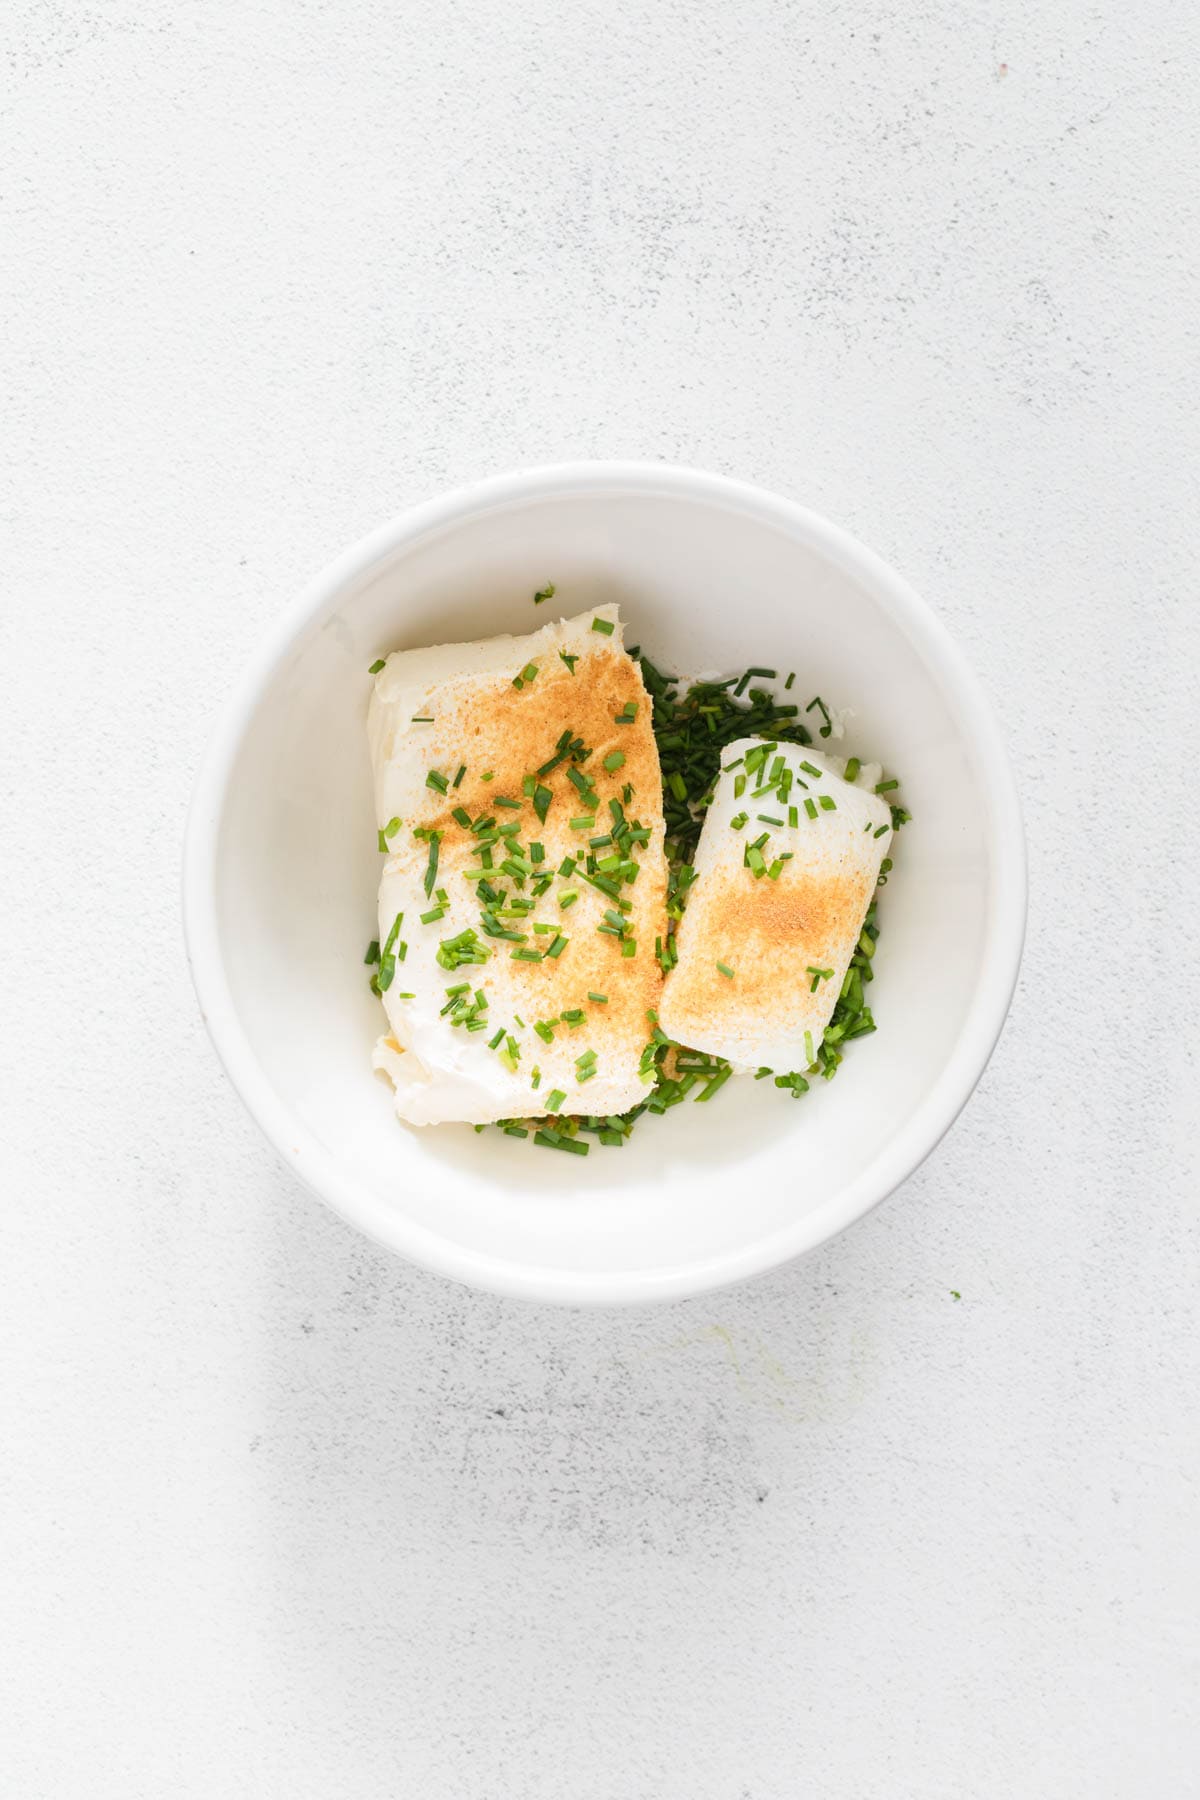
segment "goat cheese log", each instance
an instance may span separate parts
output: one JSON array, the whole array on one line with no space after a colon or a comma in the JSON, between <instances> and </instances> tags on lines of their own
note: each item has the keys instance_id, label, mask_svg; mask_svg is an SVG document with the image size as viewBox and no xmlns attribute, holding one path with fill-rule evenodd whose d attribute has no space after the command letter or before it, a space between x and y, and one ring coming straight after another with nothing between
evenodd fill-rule
<instances>
[{"instance_id":1,"label":"goat cheese log","mask_svg":"<svg viewBox=\"0 0 1200 1800\"><path fill-rule=\"evenodd\" d=\"M624 1111L644 1098L654 1077L639 1071L663 983L654 941L666 934L662 788L648 695L638 665L625 653L616 606L605 606L530 634L392 653L377 676L367 719L379 829L388 851L379 890L380 987L389 1027L375 1049L374 1064L392 1080L398 1116L414 1125Z\"/></svg>"},{"instance_id":2,"label":"goat cheese log","mask_svg":"<svg viewBox=\"0 0 1200 1800\"><path fill-rule=\"evenodd\" d=\"M745 738L727 747L695 856L695 880L676 937L677 962L667 977L659 1010L662 1028L675 1041L726 1059L739 1068L769 1067L780 1075L810 1066L833 1012L892 838L890 808L866 785L851 784L834 772L830 759L809 747Z\"/></svg>"}]
</instances>

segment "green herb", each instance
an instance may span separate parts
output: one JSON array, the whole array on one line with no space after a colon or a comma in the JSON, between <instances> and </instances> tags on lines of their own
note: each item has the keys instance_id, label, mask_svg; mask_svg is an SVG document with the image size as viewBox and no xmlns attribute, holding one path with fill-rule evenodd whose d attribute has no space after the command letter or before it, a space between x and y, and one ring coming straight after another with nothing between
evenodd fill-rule
<instances>
[{"instance_id":1,"label":"green herb","mask_svg":"<svg viewBox=\"0 0 1200 1800\"><path fill-rule=\"evenodd\" d=\"M447 778L437 770L430 770L427 775L425 784L427 788L433 789L443 795L447 793L449 785Z\"/></svg>"},{"instance_id":2,"label":"green herb","mask_svg":"<svg viewBox=\"0 0 1200 1800\"><path fill-rule=\"evenodd\" d=\"M626 759L623 751L615 750L603 759L603 766L609 773L614 773L624 765Z\"/></svg>"},{"instance_id":3,"label":"green herb","mask_svg":"<svg viewBox=\"0 0 1200 1800\"><path fill-rule=\"evenodd\" d=\"M478 935L473 928L468 928L456 936L441 943L436 954L438 964L449 971L467 964L484 964L491 954L487 947L479 941Z\"/></svg>"},{"instance_id":4,"label":"green herb","mask_svg":"<svg viewBox=\"0 0 1200 1800\"><path fill-rule=\"evenodd\" d=\"M435 721L432 716L422 715L413 715L410 722L419 723L431 723Z\"/></svg>"},{"instance_id":5,"label":"green herb","mask_svg":"<svg viewBox=\"0 0 1200 1800\"><path fill-rule=\"evenodd\" d=\"M494 771L489 770L482 773L480 778L482 782L490 782L494 777Z\"/></svg>"},{"instance_id":6,"label":"green herb","mask_svg":"<svg viewBox=\"0 0 1200 1800\"><path fill-rule=\"evenodd\" d=\"M823 722L819 729L819 735L823 738L829 738L832 730L831 718L828 710L822 699L817 695L805 709L806 714L816 709L820 712Z\"/></svg>"},{"instance_id":7,"label":"green herb","mask_svg":"<svg viewBox=\"0 0 1200 1800\"><path fill-rule=\"evenodd\" d=\"M561 661L567 666L572 676L575 674L575 666L579 658L577 654L570 654L561 650L558 653Z\"/></svg>"},{"instance_id":8,"label":"green herb","mask_svg":"<svg viewBox=\"0 0 1200 1800\"><path fill-rule=\"evenodd\" d=\"M453 780L452 785L454 788L458 788L466 773L466 765L460 765Z\"/></svg>"},{"instance_id":9,"label":"green herb","mask_svg":"<svg viewBox=\"0 0 1200 1800\"><path fill-rule=\"evenodd\" d=\"M608 995L590 991L588 993L588 999L598 1004L608 1004Z\"/></svg>"},{"instance_id":10,"label":"green herb","mask_svg":"<svg viewBox=\"0 0 1200 1800\"><path fill-rule=\"evenodd\" d=\"M895 779L888 780L879 782L874 788L874 792L880 795L897 789L900 785L899 780Z\"/></svg>"},{"instance_id":11,"label":"green herb","mask_svg":"<svg viewBox=\"0 0 1200 1800\"><path fill-rule=\"evenodd\" d=\"M380 658L373 662L369 667L369 671L372 675L376 674L384 668L386 659Z\"/></svg>"},{"instance_id":12,"label":"green herb","mask_svg":"<svg viewBox=\"0 0 1200 1800\"><path fill-rule=\"evenodd\" d=\"M859 757L852 757L847 760L844 779L849 783L853 783L856 780L861 768L861 763Z\"/></svg>"},{"instance_id":13,"label":"green herb","mask_svg":"<svg viewBox=\"0 0 1200 1800\"><path fill-rule=\"evenodd\" d=\"M372 939L368 946L363 960L365 965L369 966L378 963L380 959L380 944L378 939Z\"/></svg>"},{"instance_id":14,"label":"green herb","mask_svg":"<svg viewBox=\"0 0 1200 1800\"><path fill-rule=\"evenodd\" d=\"M603 619L597 616L593 618L591 627L592 631L600 633L607 636L611 636L614 630L614 626L613 622Z\"/></svg>"},{"instance_id":15,"label":"green herb","mask_svg":"<svg viewBox=\"0 0 1200 1800\"><path fill-rule=\"evenodd\" d=\"M748 820L749 816L745 811L740 811L730 819L731 829L740 831L744 827Z\"/></svg>"},{"instance_id":16,"label":"green herb","mask_svg":"<svg viewBox=\"0 0 1200 1800\"><path fill-rule=\"evenodd\" d=\"M725 963L718 961L716 967L720 974L731 981L734 977L735 971Z\"/></svg>"},{"instance_id":17,"label":"green herb","mask_svg":"<svg viewBox=\"0 0 1200 1800\"><path fill-rule=\"evenodd\" d=\"M821 981L833 978L833 970L819 968L809 965L805 971L813 977L810 987L810 991L815 993Z\"/></svg>"},{"instance_id":18,"label":"green herb","mask_svg":"<svg viewBox=\"0 0 1200 1800\"><path fill-rule=\"evenodd\" d=\"M529 662L517 676L513 678L512 685L519 691L534 681L538 673L538 667L537 663Z\"/></svg>"},{"instance_id":19,"label":"green herb","mask_svg":"<svg viewBox=\"0 0 1200 1800\"><path fill-rule=\"evenodd\" d=\"M556 1112L564 1104L566 1097L565 1092L554 1088L546 1097L545 1104L547 1112Z\"/></svg>"},{"instance_id":20,"label":"green herb","mask_svg":"<svg viewBox=\"0 0 1200 1800\"><path fill-rule=\"evenodd\" d=\"M620 712L614 716L614 722L618 724L633 724L636 720L638 709L638 703L634 701L627 701Z\"/></svg>"},{"instance_id":21,"label":"green herb","mask_svg":"<svg viewBox=\"0 0 1200 1800\"><path fill-rule=\"evenodd\" d=\"M428 833L429 848L427 865L423 881L424 891L427 898L431 894L435 884L439 859L439 848L442 834L439 830Z\"/></svg>"},{"instance_id":22,"label":"green herb","mask_svg":"<svg viewBox=\"0 0 1200 1800\"><path fill-rule=\"evenodd\" d=\"M795 678L795 673L793 670L788 676L785 682L785 690L790 690L794 684Z\"/></svg>"},{"instance_id":23,"label":"green herb","mask_svg":"<svg viewBox=\"0 0 1200 1800\"><path fill-rule=\"evenodd\" d=\"M585 1142L542 1129L535 1132L534 1143L542 1146L551 1147L577 1155L586 1156L589 1152L590 1146Z\"/></svg>"},{"instance_id":24,"label":"green herb","mask_svg":"<svg viewBox=\"0 0 1200 1800\"><path fill-rule=\"evenodd\" d=\"M819 797L819 805L824 810L831 811L836 810L836 801L828 794L822 793Z\"/></svg>"},{"instance_id":25,"label":"green herb","mask_svg":"<svg viewBox=\"0 0 1200 1800\"><path fill-rule=\"evenodd\" d=\"M823 772L806 760L799 764L800 769L811 776L819 779Z\"/></svg>"},{"instance_id":26,"label":"green herb","mask_svg":"<svg viewBox=\"0 0 1200 1800\"><path fill-rule=\"evenodd\" d=\"M536 591L533 597L533 604L538 605L555 596L556 590L555 584L552 582L547 584L545 588Z\"/></svg>"},{"instance_id":27,"label":"green herb","mask_svg":"<svg viewBox=\"0 0 1200 1800\"><path fill-rule=\"evenodd\" d=\"M534 787L533 800L534 810L540 822L544 824L553 798L552 790L543 785L539 784Z\"/></svg>"},{"instance_id":28,"label":"green herb","mask_svg":"<svg viewBox=\"0 0 1200 1800\"><path fill-rule=\"evenodd\" d=\"M818 810L816 804L811 797L806 797L803 804L807 817L811 820L815 820L818 815Z\"/></svg>"}]
</instances>

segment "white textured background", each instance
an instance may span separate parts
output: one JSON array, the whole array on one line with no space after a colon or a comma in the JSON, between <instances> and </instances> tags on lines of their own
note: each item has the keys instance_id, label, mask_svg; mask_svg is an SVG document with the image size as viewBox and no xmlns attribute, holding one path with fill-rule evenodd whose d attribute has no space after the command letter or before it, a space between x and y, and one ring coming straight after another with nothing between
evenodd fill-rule
<instances>
[{"instance_id":1,"label":"white textured background","mask_svg":"<svg viewBox=\"0 0 1200 1800\"><path fill-rule=\"evenodd\" d=\"M0 1788L6 1799L567 1800L1129 1800L1200 1793L1196 1089L1197 331L1198 14L1186 0L390 0L11 0L2 80L4 604L0 618L0 1179L4 1296ZM1028 811L1033 901L1025 969L1009 1028L974 1102L932 1161L878 1214L807 1262L728 1295L637 1315L570 1316L477 1297L395 1264L300 1192L244 1117L197 1023L177 926L177 862L190 775L230 677L299 584L345 542L443 485L528 462L596 454L691 461L789 491L852 527L917 582L967 648L1005 719Z\"/></svg>"}]
</instances>

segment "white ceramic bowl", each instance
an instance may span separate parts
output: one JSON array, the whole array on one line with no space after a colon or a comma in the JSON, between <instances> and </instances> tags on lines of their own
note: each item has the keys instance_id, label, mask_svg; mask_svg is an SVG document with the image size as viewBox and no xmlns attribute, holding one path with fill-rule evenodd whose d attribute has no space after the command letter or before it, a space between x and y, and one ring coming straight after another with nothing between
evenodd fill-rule
<instances>
[{"instance_id":1,"label":"white ceramic bowl","mask_svg":"<svg viewBox=\"0 0 1200 1800\"><path fill-rule=\"evenodd\" d=\"M331 1206L373 1238L421 1264L484 1289L560 1302L626 1302L689 1294L747 1277L808 1251L866 1213L911 1173L951 1124L979 1077L1002 1026L1020 961L1026 898L1023 828L1007 758L987 701L945 632L907 583L844 532L792 502L707 473L647 464L578 464L502 476L409 511L339 557L284 616L227 705L201 772L190 817L185 860L185 923L194 979L208 1027L231 1079L284 1160ZM535 629L552 609L532 609L531 594L551 579L564 614L618 600L632 641L667 669L735 671L752 664L799 671L792 696L855 709L843 747L898 771L914 822L900 834L883 906L872 1003L880 1029L854 1044L836 1079L796 1102L767 1083L734 1082L708 1105L688 1103L639 1125L628 1145L572 1159L467 1126L413 1132L395 1121L389 1089L369 1066L382 1011L369 993L362 949L374 933L378 869L364 724L371 661L391 649Z\"/></svg>"}]
</instances>

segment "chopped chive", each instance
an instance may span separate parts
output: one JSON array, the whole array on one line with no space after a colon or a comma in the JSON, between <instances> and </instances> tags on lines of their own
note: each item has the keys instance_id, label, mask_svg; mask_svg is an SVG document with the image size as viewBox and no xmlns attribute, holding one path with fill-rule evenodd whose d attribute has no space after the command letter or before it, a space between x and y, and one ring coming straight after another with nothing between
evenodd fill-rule
<instances>
[{"instance_id":1,"label":"chopped chive","mask_svg":"<svg viewBox=\"0 0 1200 1800\"><path fill-rule=\"evenodd\" d=\"M610 621L594 616L591 627L592 631L600 633L607 636L612 636L614 629L614 624Z\"/></svg>"},{"instance_id":2,"label":"chopped chive","mask_svg":"<svg viewBox=\"0 0 1200 1800\"><path fill-rule=\"evenodd\" d=\"M757 817L758 821L777 827L782 827L784 823L783 819L767 815L758 814Z\"/></svg>"},{"instance_id":3,"label":"chopped chive","mask_svg":"<svg viewBox=\"0 0 1200 1800\"><path fill-rule=\"evenodd\" d=\"M811 797L806 797L804 801L805 812L810 820L815 820L818 815L818 810L816 804Z\"/></svg>"},{"instance_id":4,"label":"chopped chive","mask_svg":"<svg viewBox=\"0 0 1200 1800\"><path fill-rule=\"evenodd\" d=\"M452 810L451 817L465 829L469 829L471 825L471 820L470 815L465 808L458 806Z\"/></svg>"},{"instance_id":5,"label":"chopped chive","mask_svg":"<svg viewBox=\"0 0 1200 1800\"><path fill-rule=\"evenodd\" d=\"M831 735L832 729L831 717L827 707L821 698L817 695L805 709L806 713L819 709L823 722L819 730L819 735L823 738L827 738Z\"/></svg>"},{"instance_id":6,"label":"chopped chive","mask_svg":"<svg viewBox=\"0 0 1200 1800\"><path fill-rule=\"evenodd\" d=\"M731 1066L726 1064L707 1084L696 1097L697 1103L708 1101L730 1078L733 1072Z\"/></svg>"},{"instance_id":7,"label":"chopped chive","mask_svg":"<svg viewBox=\"0 0 1200 1800\"><path fill-rule=\"evenodd\" d=\"M833 969L822 969L809 965L805 971L813 977L810 987L810 991L815 993L821 981L829 979L833 976Z\"/></svg>"},{"instance_id":8,"label":"chopped chive","mask_svg":"<svg viewBox=\"0 0 1200 1800\"><path fill-rule=\"evenodd\" d=\"M800 769L811 776L820 779L822 771L806 760L799 764Z\"/></svg>"},{"instance_id":9,"label":"chopped chive","mask_svg":"<svg viewBox=\"0 0 1200 1800\"><path fill-rule=\"evenodd\" d=\"M369 667L368 673L375 674L382 670L385 666L386 659L380 658L373 662Z\"/></svg>"},{"instance_id":10,"label":"chopped chive","mask_svg":"<svg viewBox=\"0 0 1200 1800\"><path fill-rule=\"evenodd\" d=\"M588 999L598 1004L608 1004L608 996L604 994L591 991L588 991Z\"/></svg>"},{"instance_id":11,"label":"chopped chive","mask_svg":"<svg viewBox=\"0 0 1200 1800\"><path fill-rule=\"evenodd\" d=\"M621 951L623 959L631 959L636 957L637 949L636 941L632 939L626 939L622 944Z\"/></svg>"},{"instance_id":12,"label":"chopped chive","mask_svg":"<svg viewBox=\"0 0 1200 1800\"><path fill-rule=\"evenodd\" d=\"M790 690L792 687L795 680L795 671L789 673L784 685L786 690Z\"/></svg>"},{"instance_id":13,"label":"chopped chive","mask_svg":"<svg viewBox=\"0 0 1200 1800\"><path fill-rule=\"evenodd\" d=\"M453 788L458 787L466 773L466 765L460 765L452 783Z\"/></svg>"},{"instance_id":14,"label":"chopped chive","mask_svg":"<svg viewBox=\"0 0 1200 1800\"><path fill-rule=\"evenodd\" d=\"M384 833L381 829L377 831L377 846L380 853L385 854L389 853L390 848Z\"/></svg>"},{"instance_id":15,"label":"chopped chive","mask_svg":"<svg viewBox=\"0 0 1200 1800\"><path fill-rule=\"evenodd\" d=\"M635 722L638 709L638 703L633 701L627 701L624 705L621 712L614 716L614 722L620 724L630 724Z\"/></svg>"},{"instance_id":16,"label":"chopped chive","mask_svg":"<svg viewBox=\"0 0 1200 1800\"><path fill-rule=\"evenodd\" d=\"M749 815L745 811L740 811L736 815L731 818L730 823L732 829L740 831L744 827L748 820Z\"/></svg>"},{"instance_id":17,"label":"chopped chive","mask_svg":"<svg viewBox=\"0 0 1200 1800\"><path fill-rule=\"evenodd\" d=\"M577 891L573 890L560 894L559 899L560 910L566 910L577 901L579 896Z\"/></svg>"},{"instance_id":18,"label":"chopped chive","mask_svg":"<svg viewBox=\"0 0 1200 1800\"><path fill-rule=\"evenodd\" d=\"M899 787L900 783L898 779L891 779L877 783L873 791L877 794L883 794L887 792L893 791Z\"/></svg>"},{"instance_id":19,"label":"chopped chive","mask_svg":"<svg viewBox=\"0 0 1200 1800\"><path fill-rule=\"evenodd\" d=\"M449 783L446 777L436 770L429 770L425 784L427 788L434 789L444 795L448 790Z\"/></svg>"},{"instance_id":20,"label":"chopped chive","mask_svg":"<svg viewBox=\"0 0 1200 1800\"><path fill-rule=\"evenodd\" d=\"M623 751L615 750L603 759L603 766L609 773L614 773L624 765L626 759Z\"/></svg>"},{"instance_id":21,"label":"chopped chive","mask_svg":"<svg viewBox=\"0 0 1200 1800\"><path fill-rule=\"evenodd\" d=\"M390 839L400 828L402 824L402 820L398 816L394 816L383 828L383 836Z\"/></svg>"},{"instance_id":22,"label":"chopped chive","mask_svg":"<svg viewBox=\"0 0 1200 1800\"><path fill-rule=\"evenodd\" d=\"M560 659L568 668L573 677L575 673L575 665L579 659L577 654L570 654L564 651L560 650L558 654Z\"/></svg>"},{"instance_id":23,"label":"chopped chive","mask_svg":"<svg viewBox=\"0 0 1200 1800\"><path fill-rule=\"evenodd\" d=\"M511 952L511 960L518 960L539 963L543 960L542 952L526 947L519 947Z\"/></svg>"},{"instance_id":24,"label":"chopped chive","mask_svg":"<svg viewBox=\"0 0 1200 1800\"><path fill-rule=\"evenodd\" d=\"M852 783L856 780L861 768L861 762L858 757L853 756L847 760L844 778L848 783Z\"/></svg>"},{"instance_id":25,"label":"chopped chive","mask_svg":"<svg viewBox=\"0 0 1200 1800\"><path fill-rule=\"evenodd\" d=\"M541 784L536 784L532 797L535 812L540 822L545 823L548 811L553 797L552 790Z\"/></svg>"},{"instance_id":26,"label":"chopped chive","mask_svg":"<svg viewBox=\"0 0 1200 1800\"><path fill-rule=\"evenodd\" d=\"M595 817L581 817L572 818L569 822L571 830L589 830L595 825Z\"/></svg>"},{"instance_id":27,"label":"chopped chive","mask_svg":"<svg viewBox=\"0 0 1200 1800\"><path fill-rule=\"evenodd\" d=\"M891 827L884 825L875 830L874 837L877 839L885 834ZM867 828L870 829L869 822Z\"/></svg>"},{"instance_id":28,"label":"chopped chive","mask_svg":"<svg viewBox=\"0 0 1200 1800\"><path fill-rule=\"evenodd\" d=\"M555 584L551 581L546 587L535 592L533 599L533 604L538 605L555 596L556 591Z\"/></svg>"},{"instance_id":29,"label":"chopped chive","mask_svg":"<svg viewBox=\"0 0 1200 1800\"><path fill-rule=\"evenodd\" d=\"M432 716L422 715L413 715L410 722L419 723L431 723L435 721Z\"/></svg>"},{"instance_id":30,"label":"chopped chive","mask_svg":"<svg viewBox=\"0 0 1200 1800\"><path fill-rule=\"evenodd\" d=\"M668 784L674 797L682 802L686 802L688 797L688 790L680 772L674 769L668 777Z\"/></svg>"},{"instance_id":31,"label":"chopped chive","mask_svg":"<svg viewBox=\"0 0 1200 1800\"><path fill-rule=\"evenodd\" d=\"M490 782L494 776L494 771L489 770L482 773L480 779L484 782Z\"/></svg>"},{"instance_id":32,"label":"chopped chive","mask_svg":"<svg viewBox=\"0 0 1200 1800\"><path fill-rule=\"evenodd\" d=\"M819 804L822 809L830 811L836 810L836 802L832 796L822 793L819 797Z\"/></svg>"},{"instance_id":33,"label":"chopped chive","mask_svg":"<svg viewBox=\"0 0 1200 1800\"><path fill-rule=\"evenodd\" d=\"M503 1042L505 1035L505 1029L502 1025L497 1031L488 1044L488 1048L494 1050Z\"/></svg>"},{"instance_id":34,"label":"chopped chive","mask_svg":"<svg viewBox=\"0 0 1200 1800\"><path fill-rule=\"evenodd\" d=\"M364 959L364 964L370 966L380 961L380 944L378 939L372 939L368 946Z\"/></svg>"},{"instance_id":35,"label":"chopped chive","mask_svg":"<svg viewBox=\"0 0 1200 1800\"><path fill-rule=\"evenodd\" d=\"M441 835L438 831L430 832L428 861L423 882L424 890L427 897L431 894L435 884L438 866Z\"/></svg>"},{"instance_id":36,"label":"chopped chive","mask_svg":"<svg viewBox=\"0 0 1200 1800\"><path fill-rule=\"evenodd\" d=\"M527 1129L523 1127L511 1124L507 1124L502 1127L504 1134L523 1139L528 1138L529 1134Z\"/></svg>"},{"instance_id":37,"label":"chopped chive","mask_svg":"<svg viewBox=\"0 0 1200 1800\"><path fill-rule=\"evenodd\" d=\"M564 1104L566 1096L564 1091L555 1088L546 1097L545 1103L547 1111L555 1112Z\"/></svg>"},{"instance_id":38,"label":"chopped chive","mask_svg":"<svg viewBox=\"0 0 1200 1800\"><path fill-rule=\"evenodd\" d=\"M497 796L494 803L497 807L501 807L510 810L520 810L523 802L504 796Z\"/></svg>"},{"instance_id":39,"label":"chopped chive","mask_svg":"<svg viewBox=\"0 0 1200 1800\"><path fill-rule=\"evenodd\" d=\"M788 825L792 828L797 828L799 821L799 808L793 805L788 807Z\"/></svg>"},{"instance_id":40,"label":"chopped chive","mask_svg":"<svg viewBox=\"0 0 1200 1800\"><path fill-rule=\"evenodd\" d=\"M545 953L549 958L557 959L570 941L560 933L555 936Z\"/></svg>"},{"instance_id":41,"label":"chopped chive","mask_svg":"<svg viewBox=\"0 0 1200 1800\"><path fill-rule=\"evenodd\" d=\"M734 970L723 962L718 961L715 966L726 979L734 979Z\"/></svg>"},{"instance_id":42,"label":"chopped chive","mask_svg":"<svg viewBox=\"0 0 1200 1800\"><path fill-rule=\"evenodd\" d=\"M591 1148L587 1142L556 1133L548 1132L543 1129L536 1132L534 1138L535 1144L551 1147L577 1155L586 1156Z\"/></svg>"}]
</instances>

